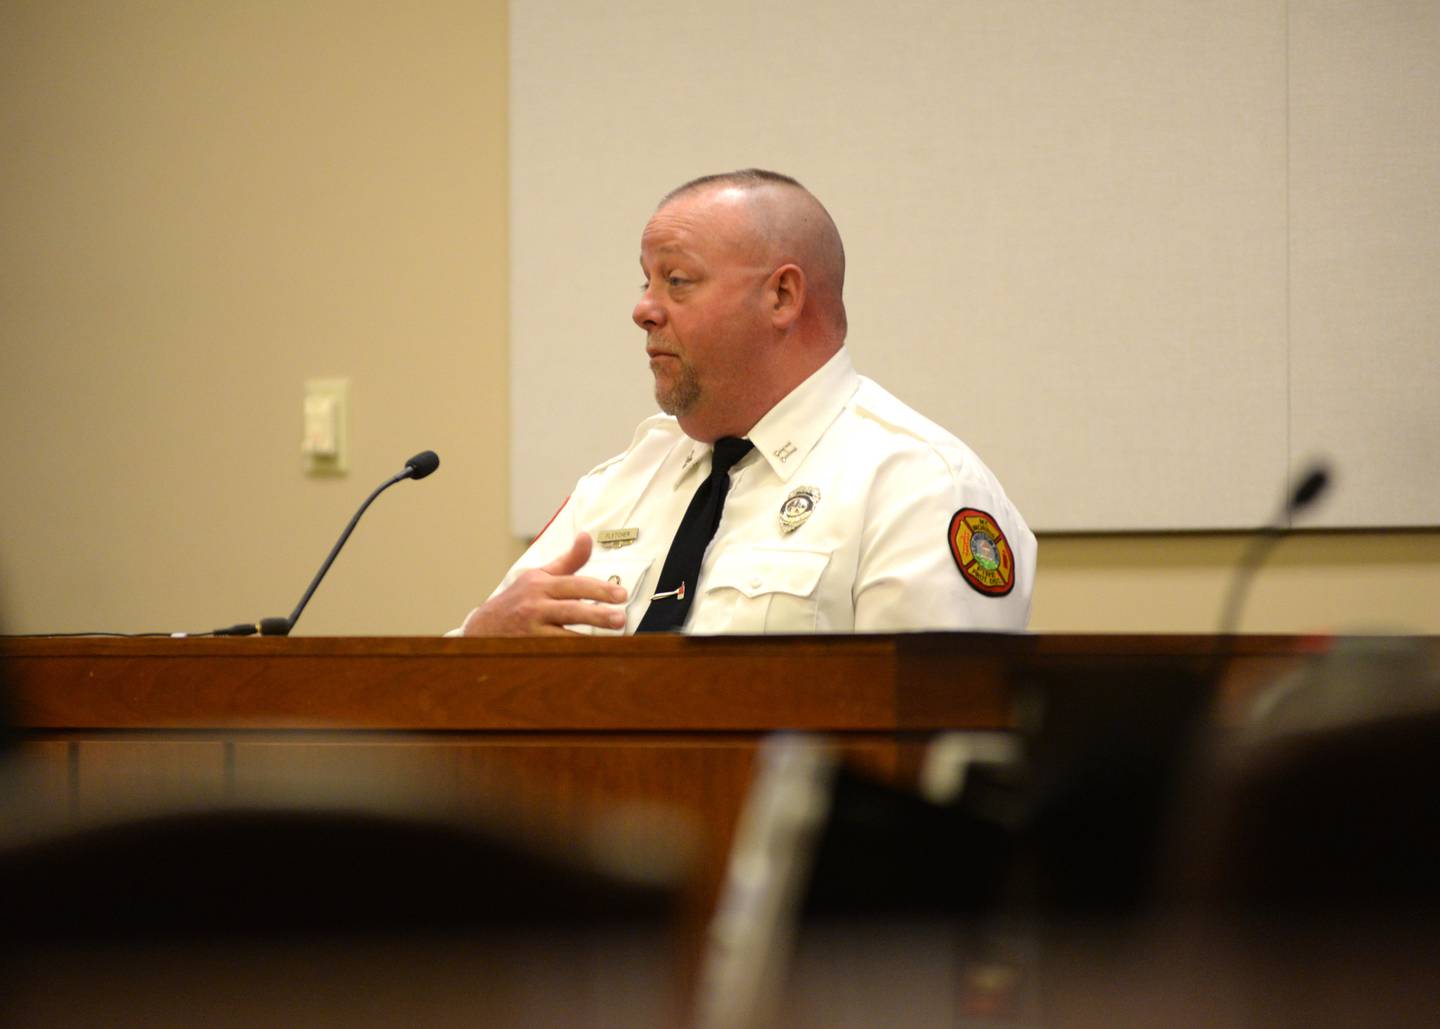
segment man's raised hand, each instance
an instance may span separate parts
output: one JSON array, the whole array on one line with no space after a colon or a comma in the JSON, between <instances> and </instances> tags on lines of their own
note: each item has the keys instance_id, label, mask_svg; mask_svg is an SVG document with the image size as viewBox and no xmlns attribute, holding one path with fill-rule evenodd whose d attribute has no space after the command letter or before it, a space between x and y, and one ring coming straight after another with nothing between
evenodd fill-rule
<instances>
[{"instance_id":1,"label":"man's raised hand","mask_svg":"<svg viewBox=\"0 0 1440 1029\"><path fill-rule=\"evenodd\" d=\"M594 578L575 574L589 559L593 545L591 537L582 531L566 553L543 566L521 572L508 587L471 612L463 625L463 636L488 636L568 635L573 633L564 626L586 625L619 630L626 625L625 608L614 606L624 602L627 594L623 587Z\"/></svg>"}]
</instances>

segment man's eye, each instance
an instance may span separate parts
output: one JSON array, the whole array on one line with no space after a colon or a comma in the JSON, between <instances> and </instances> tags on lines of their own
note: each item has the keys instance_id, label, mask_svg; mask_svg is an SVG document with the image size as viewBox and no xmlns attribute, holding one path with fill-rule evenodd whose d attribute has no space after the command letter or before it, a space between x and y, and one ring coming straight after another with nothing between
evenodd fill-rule
<instances>
[{"instance_id":1,"label":"man's eye","mask_svg":"<svg viewBox=\"0 0 1440 1029\"><path fill-rule=\"evenodd\" d=\"M672 275L667 278L667 284L673 288L679 287L687 284L688 280L676 275Z\"/></svg>"}]
</instances>

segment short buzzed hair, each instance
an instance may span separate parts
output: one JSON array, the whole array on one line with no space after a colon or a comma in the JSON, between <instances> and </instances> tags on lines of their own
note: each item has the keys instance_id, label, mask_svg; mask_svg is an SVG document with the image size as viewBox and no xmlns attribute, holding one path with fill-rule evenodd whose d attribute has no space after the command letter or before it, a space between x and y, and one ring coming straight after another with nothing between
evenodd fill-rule
<instances>
[{"instance_id":1,"label":"short buzzed hair","mask_svg":"<svg viewBox=\"0 0 1440 1029\"><path fill-rule=\"evenodd\" d=\"M766 185L785 185L805 190L804 186L797 180L789 176L769 170L754 168L748 168L736 171L706 175L691 180L672 190L664 196L660 202L659 207L663 207L679 196L711 186L733 186L745 189L757 188Z\"/></svg>"}]
</instances>

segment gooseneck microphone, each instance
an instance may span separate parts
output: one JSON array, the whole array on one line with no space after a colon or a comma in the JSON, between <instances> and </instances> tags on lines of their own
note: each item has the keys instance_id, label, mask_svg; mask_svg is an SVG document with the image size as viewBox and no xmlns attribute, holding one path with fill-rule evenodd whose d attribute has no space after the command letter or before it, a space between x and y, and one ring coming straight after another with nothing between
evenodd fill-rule
<instances>
[{"instance_id":1,"label":"gooseneck microphone","mask_svg":"<svg viewBox=\"0 0 1440 1029\"><path fill-rule=\"evenodd\" d=\"M1237 629L1250 584L1270 551L1286 534L1294 517L1308 507L1325 492L1330 480L1329 470L1322 464L1314 464L1290 493L1269 525L1259 531L1241 558L1232 579L1219 625L1219 633L1223 638L1232 635Z\"/></svg>"},{"instance_id":2,"label":"gooseneck microphone","mask_svg":"<svg viewBox=\"0 0 1440 1029\"><path fill-rule=\"evenodd\" d=\"M424 479L439 467L439 459L435 452L426 450L408 459L403 469L376 488L360 506L339 538L289 617L273 617L263 619L257 623L243 623L213 631L214 636L238 636L258 634L269 636L288 636L315 591L370 504L387 488L405 479Z\"/></svg>"}]
</instances>

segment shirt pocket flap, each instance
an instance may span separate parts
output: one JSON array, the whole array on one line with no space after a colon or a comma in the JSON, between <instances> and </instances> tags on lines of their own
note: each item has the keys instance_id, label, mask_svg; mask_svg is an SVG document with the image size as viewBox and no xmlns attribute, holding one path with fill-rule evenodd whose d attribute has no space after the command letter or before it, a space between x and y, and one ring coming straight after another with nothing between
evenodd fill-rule
<instances>
[{"instance_id":1,"label":"shirt pocket flap","mask_svg":"<svg viewBox=\"0 0 1440 1029\"><path fill-rule=\"evenodd\" d=\"M753 547L728 551L717 556L706 583L706 589L731 588L750 598L768 594L781 593L804 598L813 594L830 559L831 552L793 548Z\"/></svg>"},{"instance_id":2,"label":"shirt pocket flap","mask_svg":"<svg viewBox=\"0 0 1440 1029\"><path fill-rule=\"evenodd\" d=\"M627 591L626 608L633 602L637 596L638 588L654 561L654 556L609 554L603 551L592 555L591 559L577 574L598 579L622 586Z\"/></svg>"}]
</instances>

